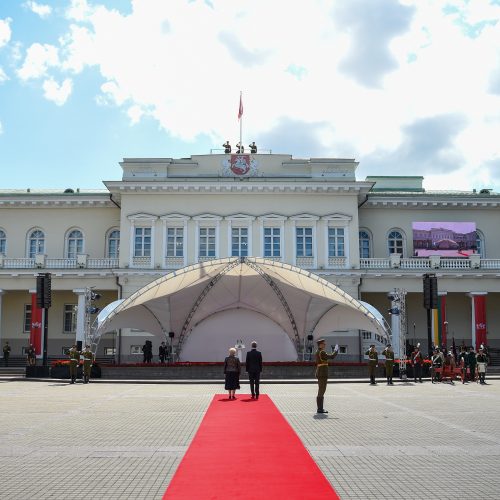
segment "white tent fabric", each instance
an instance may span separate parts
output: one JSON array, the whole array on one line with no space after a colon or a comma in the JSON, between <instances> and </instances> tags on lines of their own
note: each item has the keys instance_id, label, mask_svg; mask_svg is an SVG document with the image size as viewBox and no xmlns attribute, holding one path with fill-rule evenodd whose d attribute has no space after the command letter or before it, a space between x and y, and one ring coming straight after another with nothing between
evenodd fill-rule
<instances>
[{"instance_id":1,"label":"white tent fabric","mask_svg":"<svg viewBox=\"0 0 500 500\"><path fill-rule=\"evenodd\" d=\"M337 287L318 276L293 266L259 258L229 258L204 262L168 274L147 285L111 309L106 317L101 317L93 333L93 343L97 344L102 334L122 328L135 328L160 336L167 336L169 331L174 331L181 344L180 349L192 329L207 318L219 312L241 308L258 312L270 318L282 328L296 345L309 333L316 337L338 330L364 329L387 337L388 333L381 316L376 316L372 310Z\"/></svg>"}]
</instances>

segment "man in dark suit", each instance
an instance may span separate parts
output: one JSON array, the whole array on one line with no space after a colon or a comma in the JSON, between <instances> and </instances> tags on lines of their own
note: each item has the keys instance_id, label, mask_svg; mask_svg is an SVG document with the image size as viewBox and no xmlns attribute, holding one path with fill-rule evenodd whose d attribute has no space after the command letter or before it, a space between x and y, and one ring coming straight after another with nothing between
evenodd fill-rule
<instances>
[{"instance_id":1,"label":"man in dark suit","mask_svg":"<svg viewBox=\"0 0 500 500\"><path fill-rule=\"evenodd\" d=\"M257 342L254 340L251 344L252 349L246 355L246 370L248 373L250 384L251 391L252 395L252 399L259 399L259 393L260 375L262 371L262 356L261 352L257 350Z\"/></svg>"}]
</instances>

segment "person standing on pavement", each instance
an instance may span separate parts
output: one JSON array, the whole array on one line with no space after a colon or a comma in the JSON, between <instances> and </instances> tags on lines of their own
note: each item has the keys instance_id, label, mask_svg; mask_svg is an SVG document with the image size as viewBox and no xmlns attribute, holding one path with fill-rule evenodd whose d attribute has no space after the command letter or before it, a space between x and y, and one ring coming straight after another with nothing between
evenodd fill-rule
<instances>
[{"instance_id":1,"label":"person standing on pavement","mask_svg":"<svg viewBox=\"0 0 500 500\"><path fill-rule=\"evenodd\" d=\"M471 382L475 381L476 377L476 367L477 365L476 354L473 347L471 346L469 350L467 361L468 361L469 373L469 379Z\"/></svg>"},{"instance_id":2,"label":"person standing on pavement","mask_svg":"<svg viewBox=\"0 0 500 500\"><path fill-rule=\"evenodd\" d=\"M418 378L418 382L422 383L422 370L423 358L422 354L420 350L420 344L418 343L413 353L412 354L412 360L414 372L414 382L416 383Z\"/></svg>"},{"instance_id":3,"label":"person standing on pavement","mask_svg":"<svg viewBox=\"0 0 500 500\"><path fill-rule=\"evenodd\" d=\"M10 356L11 348L8 341L6 341L3 348L4 363L7 368L8 365L9 358Z\"/></svg>"},{"instance_id":4,"label":"person standing on pavement","mask_svg":"<svg viewBox=\"0 0 500 500\"><path fill-rule=\"evenodd\" d=\"M26 351L27 359L27 365L30 366L35 366L36 364L36 352L34 347L31 343Z\"/></svg>"},{"instance_id":5,"label":"person standing on pavement","mask_svg":"<svg viewBox=\"0 0 500 500\"><path fill-rule=\"evenodd\" d=\"M86 345L84 351L82 351L83 361L83 372L84 382L85 384L89 383L91 374L91 370L94 359L93 353L91 352L90 347L89 345Z\"/></svg>"},{"instance_id":6,"label":"person standing on pavement","mask_svg":"<svg viewBox=\"0 0 500 500\"><path fill-rule=\"evenodd\" d=\"M482 385L486 384L485 379L486 367L488 360L487 356L484 352L483 348L480 348L478 353L476 357L478 372L479 379L479 383Z\"/></svg>"},{"instance_id":7,"label":"person standing on pavement","mask_svg":"<svg viewBox=\"0 0 500 500\"><path fill-rule=\"evenodd\" d=\"M392 381L394 364L394 352L392 348L391 344L388 344L384 350L382 354L385 355L386 360L385 361L385 368L387 381L387 385L394 385Z\"/></svg>"},{"instance_id":8,"label":"person standing on pavement","mask_svg":"<svg viewBox=\"0 0 500 500\"><path fill-rule=\"evenodd\" d=\"M368 368L370 380L370 385L376 385L376 368L378 364L378 353L375 348L375 344L371 344L369 350L365 353L368 357Z\"/></svg>"},{"instance_id":9,"label":"person standing on pavement","mask_svg":"<svg viewBox=\"0 0 500 500\"><path fill-rule=\"evenodd\" d=\"M468 355L467 354L465 345L461 345L460 350L460 352L458 356L458 363L461 369L462 375L462 383L464 384L467 380Z\"/></svg>"},{"instance_id":10,"label":"person standing on pavement","mask_svg":"<svg viewBox=\"0 0 500 500\"><path fill-rule=\"evenodd\" d=\"M326 343L325 339L317 339L317 350L315 355L316 365L316 370L315 374L318 381L317 406L317 413L328 413L328 411L324 409L324 394L325 394L328 381L328 360L336 357L338 353L338 345L336 345L332 353L328 354L325 349Z\"/></svg>"},{"instance_id":11,"label":"person standing on pavement","mask_svg":"<svg viewBox=\"0 0 500 500\"><path fill-rule=\"evenodd\" d=\"M252 399L258 399L260 392L260 377L262 370L262 356L261 352L257 350L257 342L253 341L251 344L251 351L247 352L246 357L246 370L248 373L251 391L251 395Z\"/></svg>"},{"instance_id":12,"label":"person standing on pavement","mask_svg":"<svg viewBox=\"0 0 500 500\"><path fill-rule=\"evenodd\" d=\"M70 384L74 384L76 380L77 376L77 372L80 358L80 351L78 351L77 346L74 344L68 352L70 363L69 367L70 371Z\"/></svg>"},{"instance_id":13,"label":"person standing on pavement","mask_svg":"<svg viewBox=\"0 0 500 500\"><path fill-rule=\"evenodd\" d=\"M166 356L167 352L167 348L166 347L165 342L161 342L160 346L159 347L159 359L161 364L165 363Z\"/></svg>"}]
</instances>

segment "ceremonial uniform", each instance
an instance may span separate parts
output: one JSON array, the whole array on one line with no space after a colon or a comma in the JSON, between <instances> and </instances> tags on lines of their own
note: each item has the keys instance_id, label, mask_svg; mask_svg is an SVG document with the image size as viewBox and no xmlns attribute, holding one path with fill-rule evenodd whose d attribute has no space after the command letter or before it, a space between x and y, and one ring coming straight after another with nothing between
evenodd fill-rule
<instances>
[{"instance_id":1,"label":"ceremonial uniform","mask_svg":"<svg viewBox=\"0 0 500 500\"><path fill-rule=\"evenodd\" d=\"M416 351L413 352L412 357L413 366L414 372L414 382L417 382L417 378L418 378L420 383L422 383L422 371L423 357L419 349L417 347Z\"/></svg>"},{"instance_id":2,"label":"ceremonial uniform","mask_svg":"<svg viewBox=\"0 0 500 500\"><path fill-rule=\"evenodd\" d=\"M478 369L479 380L480 384L486 384L485 380L486 366L488 362L488 358L486 354L480 350L476 357L476 358Z\"/></svg>"},{"instance_id":3,"label":"ceremonial uniform","mask_svg":"<svg viewBox=\"0 0 500 500\"><path fill-rule=\"evenodd\" d=\"M322 339L317 340L318 348L315 355L316 366L315 375L318 381L317 406L317 413L329 413L323 408L324 396L326 390L328 379L328 360L333 359L337 356L338 350L336 349L329 355L324 348L325 341Z\"/></svg>"},{"instance_id":4,"label":"ceremonial uniform","mask_svg":"<svg viewBox=\"0 0 500 500\"><path fill-rule=\"evenodd\" d=\"M376 385L375 374L376 376L376 368L378 364L378 353L374 348L374 344L365 354L369 357L368 364L368 368L370 380L370 384L372 385Z\"/></svg>"},{"instance_id":5,"label":"ceremonial uniform","mask_svg":"<svg viewBox=\"0 0 500 500\"><path fill-rule=\"evenodd\" d=\"M83 359L84 357L83 364L83 371L84 383L89 383L91 372L92 365L93 361L93 354L89 348L87 347L82 353Z\"/></svg>"},{"instance_id":6,"label":"ceremonial uniform","mask_svg":"<svg viewBox=\"0 0 500 500\"><path fill-rule=\"evenodd\" d=\"M77 375L77 371L80 358L80 353L77 349L75 345L68 351L68 355L70 359L70 366L69 364L70 372L71 384L75 383Z\"/></svg>"},{"instance_id":7,"label":"ceremonial uniform","mask_svg":"<svg viewBox=\"0 0 500 500\"><path fill-rule=\"evenodd\" d=\"M467 362L469 369L469 373L470 381L474 381L475 379L476 367L477 362L476 359L476 354L472 348L471 347L470 351L467 356Z\"/></svg>"},{"instance_id":8,"label":"ceremonial uniform","mask_svg":"<svg viewBox=\"0 0 500 500\"><path fill-rule=\"evenodd\" d=\"M388 385L393 385L392 379L393 375L394 361L395 356L390 344L389 344L383 352L383 355L384 353L386 359L385 363L385 367L387 382Z\"/></svg>"}]
</instances>

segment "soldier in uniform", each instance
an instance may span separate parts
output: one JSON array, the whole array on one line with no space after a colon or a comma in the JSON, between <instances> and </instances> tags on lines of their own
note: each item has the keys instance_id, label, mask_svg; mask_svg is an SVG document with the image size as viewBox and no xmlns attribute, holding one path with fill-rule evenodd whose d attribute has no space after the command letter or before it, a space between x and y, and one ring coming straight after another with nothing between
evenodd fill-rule
<instances>
[{"instance_id":1,"label":"soldier in uniform","mask_svg":"<svg viewBox=\"0 0 500 500\"><path fill-rule=\"evenodd\" d=\"M376 368L378 364L378 353L375 348L375 344L371 344L369 350L365 354L369 357L368 364L368 368L370 380L370 385L376 385L375 374L376 376Z\"/></svg>"},{"instance_id":2,"label":"soldier in uniform","mask_svg":"<svg viewBox=\"0 0 500 500\"><path fill-rule=\"evenodd\" d=\"M83 361L83 372L84 384L89 383L90 379L92 365L94 360L93 354L90 349L90 345L86 345L84 350L82 351Z\"/></svg>"},{"instance_id":3,"label":"soldier in uniform","mask_svg":"<svg viewBox=\"0 0 500 500\"><path fill-rule=\"evenodd\" d=\"M36 364L36 352L34 346L31 344L30 344L26 352L27 356L27 362L28 366L35 366Z\"/></svg>"},{"instance_id":4,"label":"soldier in uniform","mask_svg":"<svg viewBox=\"0 0 500 500\"><path fill-rule=\"evenodd\" d=\"M317 408L317 413L328 413L328 411L323 408L324 396L326 390L328 379L328 360L336 357L338 353L338 345L335 346L334 351L330 354L327 353L325 349L326 343L325 339L318 339L317 342L318 347L315 355L316 363L316 370L315 375L318 381Z\"/></svg>"},{"instance_id":5,"label":"soldier in uniform","mask_svg":"<svg viewBox=\"0 0 500 500\"><path fill-rule=\"evenodd\" d=\"M475 352L473 347L471 346L469 350L468 357L467 362L468 360L469 374L469 379L472 383L475 379L476 373L476 367L477 363L476 358L476 352Z\"/></svg>"},{"instance_id":6,"label":"soldier in uniform","mask_svg":"<svg viewBox=\"0 0 500 500\"><path fill-rule=\"evenodd\" d=\"M249 145L250 151L252 154L256 154L257 152L257 146L255 142L253 142Z\"/></svg>"},{"instance_id":7,"label":"soldier in uniform","mask_svg":"<svg viewBox=\"0 0 500 500\"><path fill-rule=\"evenodd\" d=\"M488 358L484 351L483 347L481 347L478 352L476 356L477 365L478 367L479 383L483 385L486 384L485 380L486 366L488 362Z\"/></svg>"},{"instance_id":8,"label":"soldier in uniform","mask_svg":"<svg viewBox=\"0 0 500 500\"><path fill-rule=\"evenodd\" d=\"M414 382L416 383L419 378L418 382L422 383L422 370L423 358L422 354L420 350L420 343L418 343L413 353L412 354L412 360L414 372Z\"/></svg>"},{"instance_id":9,"label":"soldier in uniform","mask_svg":"<svg viewBox=\"0 0 500 500\"><path fill-rule=\"evenodd\" d=\"M231 152L231 146L229 142L230 141L226 141L223 145L225 154L230 154Z\"/></svg>"},{"instance_id":10,"label":"soldier in uniform","mask_svg":"<svg viewBox=\"0 0 500 500\"><path fill-rule=\"evenodd\" d=\"M70 383L73 384L75 383L77 375L77 371L80 358L80 351L77 350L77 346L75 345L74 344L68 352L68 355L70 359L70 366L69 364L70 372L70 379L71 379Z\"/></svg>"},{"instance_id":11,"label":"soldier in uniform","mask_svg":"<svg viewBox=\"0 0 500 500\"><path fill-rule=\"evenodd\" d=\"M385 368L387 381L387 385L393 385L392 379L393 375L394 361L394 352L392 348L391 344L388 344L386 348L384 350L382 354L384 354L386 359L385 364Z\"/></svg>"},{"instance_id":12,"label":"soldier in uniform","mask_svg":"<svg viewBox=\"0 0 500 500\"><path fill-rule=\"evenodd\" d=\"M9 356L10 356L11 348L8 341L6 341L4 345L3 350L4 362L5 366L8 366Z\"/></svg>"}]
</instances>

